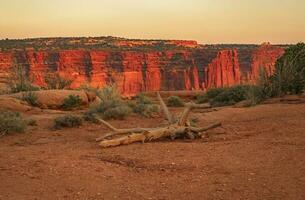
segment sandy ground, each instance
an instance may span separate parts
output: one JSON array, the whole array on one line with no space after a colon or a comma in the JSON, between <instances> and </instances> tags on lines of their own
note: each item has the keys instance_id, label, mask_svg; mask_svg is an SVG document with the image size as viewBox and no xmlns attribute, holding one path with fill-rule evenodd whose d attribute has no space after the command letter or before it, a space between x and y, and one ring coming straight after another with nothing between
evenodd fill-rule
<instances>
[{"instance_id":1,"label":"sandy ground","mask_svg":"<svg viewBox=\"0 0 305 200\"><path fill-rule=\"evenodd\" d=\"M248 108L226 108L219 111L208 113L193 113L192 116L199 119L198 125L205 125L211 122L218 121L223 122L223 129L219 128L209 132L210 137L205 139L193 141L164 141L142 144L136 144L101 150L93 140L109 130L100 125L84 124L82 127L55 131L51 129L53 118L61 114L48 112L30 115L38 121L38 127L31 127L25 134L15 134L0 138L0 200L61 199L166 199L266 199L270 199L305 200L305 104L272 104ZM163 122L163 118L145 119L132 115L127 121L110 121L117 127L153 127Z\"/></svg>"}]
</instances>

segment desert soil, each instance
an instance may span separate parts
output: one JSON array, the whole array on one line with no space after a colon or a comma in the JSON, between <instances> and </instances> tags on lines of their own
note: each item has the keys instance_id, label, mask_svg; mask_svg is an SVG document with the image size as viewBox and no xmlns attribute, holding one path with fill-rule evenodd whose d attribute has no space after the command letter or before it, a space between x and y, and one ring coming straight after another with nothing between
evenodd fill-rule
<instances>
[{"instance_id":1,"label":"desert soil","mask_svg":"<svg viewBox=\"0 0 305 200\"><path fill-rule=\"evenodd\" d=\"M278 104L262 105L250 108L225 108L218 111L207 113L194 112L191 116L199 119L198 125L206 125L212 122L219 121L223 122L223 128L218 128L209 132L209 137L201 140L191 141L180 140L176 141L163 141L141 144L135 144L107 149L100 149L94 139L109 131L101 125L85 124L79 128L59 130L51 130L53 119L64 113L47 111L25 114L37 120L38 126L32 127L25 133L6 136L0 139L0 199L6 200L77 199L83 200L106 199L241 199L270 199L305 200L305 104ZM137 116L132 116L124 121L110 121L118 128L139 126L146 127L154 127L163 122L162 117L148 119Z\"/></svg>"}]
</instances>

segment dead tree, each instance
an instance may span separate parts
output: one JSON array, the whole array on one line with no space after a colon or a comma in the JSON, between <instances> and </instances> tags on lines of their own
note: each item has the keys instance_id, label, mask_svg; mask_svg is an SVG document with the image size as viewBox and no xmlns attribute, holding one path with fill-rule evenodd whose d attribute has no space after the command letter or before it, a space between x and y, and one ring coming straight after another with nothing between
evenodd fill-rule
<instances>
[{"instance_id":1,"label":"dead tree","mask_svg":"<svg viewBox=\"0 0 305 200\"><path fill-rule=\"evenodd\" d=\"M191 125L188 119L190 112L194 109L207 109L212 107L208 104L201 104L189 103L185 104L185 108L183 112L179 116L178 120L175 120L174 116L169 112L168 108L161 97L159 93L156 94L159 100L164 114L168 122L168 125L164 127L150 128L141 128L121 129L117 129L107 122L101 119L97 120L113 131L108 133L103 136L96 139L97 142L101 142L98 144L103 148L113 147L121 145L125 145L137 142L142 142L142 143L169 137L173 140L173 139L181 137L191 139L201 138L205 131L221 126L221 123L217 122L212 124L205 127L195 127ZM120 137L114 137L120 135Z\"/></svg>"}]
</instances>

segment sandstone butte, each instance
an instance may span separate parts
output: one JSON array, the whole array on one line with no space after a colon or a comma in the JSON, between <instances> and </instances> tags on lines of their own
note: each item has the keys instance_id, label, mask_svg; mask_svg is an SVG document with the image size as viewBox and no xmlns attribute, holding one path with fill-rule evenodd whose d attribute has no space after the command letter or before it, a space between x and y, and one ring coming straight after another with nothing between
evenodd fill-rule
<instances>
[{"instance_id":1,"label":"sandstone butte","mask_svg":"<svg viewBox=\"0 0 305 200\"><path fill-rule=\"evenodd\" d=\"M243 83L253 83L258 78L261 67L265 68L268 75L272 74L274 70L276 61L284 52L284 48L271 45L267 43L254 48L245 50L241 49L216 48L210 49L202 47L198 48L197 42L187 41L170 41L171 45L182 46L188 47L182 50L180 49L141 51L133 50L133 45L143 45L140 41L133 43L128 43L121 41L117 46L126 45L131 46L130 50L82 50L78 49L66 50L20 50L0 51L0 82L5 82L10 73L13 65L21 65L25 67L30 78L36 84L40 86L45 86L45 76L49 73L57 73L62 77L73 81L72 87L77 88L85 84L91 85L92 87L101 88L111 83L116 83L116 84L124 96L133 96L143 91L176 90L205 90L210 88L219 87L231 86Z\"/></svg>"}]
</instances>

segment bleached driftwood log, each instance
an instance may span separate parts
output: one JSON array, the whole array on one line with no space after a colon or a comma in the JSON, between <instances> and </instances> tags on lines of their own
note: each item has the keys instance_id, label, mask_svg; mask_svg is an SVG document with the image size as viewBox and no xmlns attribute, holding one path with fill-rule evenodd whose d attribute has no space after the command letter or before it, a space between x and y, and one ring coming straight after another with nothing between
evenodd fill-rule
<instances>
[{"instance_id":1,"label":"bleached driftwood log","mask_svg":"<svg viewBox=\"0 0 305 200\"><path fill-rule=\"evenodd\" d=\"M191 126L188 120L189 115L193 109L207 109L212 107L208 104L201 104L189 103L185 104L185 109L180 115L177 121L175 121L173 115L169 112L168 108L161 97L159 93L156 94L160 102L161 107L166 118L168 122L168 125L164 127L148 128L139 128L121 129L117 129L107 122L101 119L98 120L113 132L108 133L103 136L96 139L97 143L99 141L102 148L113 147L121 145L125 145L137 142L147 142L164 138L170 137L172 139L184 137L185 138L193 139L202 137L203 133L208 130L221 126L221 123L217 122L212 124L205 127L195 127ZM117 138L112 138L119 135L124 135Z\"/></svg>"}]
</instances>

